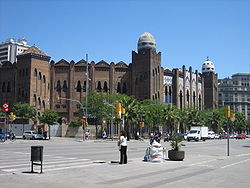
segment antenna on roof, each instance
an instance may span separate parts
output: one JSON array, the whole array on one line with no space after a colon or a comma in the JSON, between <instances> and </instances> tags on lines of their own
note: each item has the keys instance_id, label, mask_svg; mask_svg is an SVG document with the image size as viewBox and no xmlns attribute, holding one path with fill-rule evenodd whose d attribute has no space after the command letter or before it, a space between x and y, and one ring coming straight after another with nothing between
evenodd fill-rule
<instances>
[{"instance_id":1,"label":"antenna on roof","mask_svg":"<svg viewBox=\"0 0 250 188\"><path fill-rule=\"evenodd\" d=\"M207 61L209 61L209 56L207 56Z\"/></svg>"}]
</instances>

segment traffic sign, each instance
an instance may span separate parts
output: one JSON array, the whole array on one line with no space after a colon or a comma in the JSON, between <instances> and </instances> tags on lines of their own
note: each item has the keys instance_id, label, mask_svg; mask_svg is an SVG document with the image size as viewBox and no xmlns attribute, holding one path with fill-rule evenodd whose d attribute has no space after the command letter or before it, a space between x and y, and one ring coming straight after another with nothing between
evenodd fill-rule
<instances>
[{"instance_id":1,"label":"traffic sign","mask_svg":"<svg viewBox=\"0 0 250 188\"><path fill-rule=\"evenodd\" d=\"M4 112L8 112L9 110L9 103L5 102L6 103L3 103L2 107Z\"/></svg>"}]
</instances>

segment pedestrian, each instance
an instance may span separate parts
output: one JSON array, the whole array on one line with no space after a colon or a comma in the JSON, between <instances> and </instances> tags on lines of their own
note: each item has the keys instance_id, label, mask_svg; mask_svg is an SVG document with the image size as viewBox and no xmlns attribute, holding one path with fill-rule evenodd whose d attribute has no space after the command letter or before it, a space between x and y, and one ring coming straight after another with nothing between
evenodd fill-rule
<instances>
[{"instance_id":1,"label":"pedestrian","mask_svg":"<svg viewBox=\"0 0 250 188\"><path fill-rule=\"evenodd\" d=\"M102 136L103 139L106 139L107 137L106 131L104 129Z\"/></svg>"},{"instance_id":2,"label":"pedestrian","mask_svg":"<svg viewBox=\"0 0 250 188\"><path fill-rule=\"evenodd\" d=\"M127 164L127 140L126 133L127 132L123 131L122 130L121 135L118 141L118 146L120 146L120 163L118 164Z\"/></svg>"}]
</instances>

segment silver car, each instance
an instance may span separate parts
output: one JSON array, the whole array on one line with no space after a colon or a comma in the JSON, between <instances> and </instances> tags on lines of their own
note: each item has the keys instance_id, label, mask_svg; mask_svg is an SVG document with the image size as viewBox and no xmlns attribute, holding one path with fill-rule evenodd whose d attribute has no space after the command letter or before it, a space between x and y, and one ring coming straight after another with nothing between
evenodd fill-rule
<instances>
[{"instance_id":1,"label":"silver car","mask_svg":"<svg viewBox=\"0 0 250 188\"><path fill-rule=\"evenodd\" d=\"M43 136L42 135L37 133L38 132L32 131L25 131L23 135L23 139L43 139Z\"/></svg>"}]
</instances>

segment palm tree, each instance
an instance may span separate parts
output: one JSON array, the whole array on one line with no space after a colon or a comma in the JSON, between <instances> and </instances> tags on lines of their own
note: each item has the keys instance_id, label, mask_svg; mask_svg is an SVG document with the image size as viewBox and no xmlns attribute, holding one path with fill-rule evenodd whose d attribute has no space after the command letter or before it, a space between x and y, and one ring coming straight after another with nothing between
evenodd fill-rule
<instances>
[{"instance_id":1,"label":"palm tree","mask_svg":"<svg viewBox=\"0 0 250 188\"><path fill-rule=\"evenodd\" d=\"M166 122L167 122L167 126L168 126L170 131L170 135L172 135L176 132L178 131L178 123L180 122L181 118L180 119L181 112L176 106L172 105L167 105L164 110Z\"/></svg>"}]
</instances>

